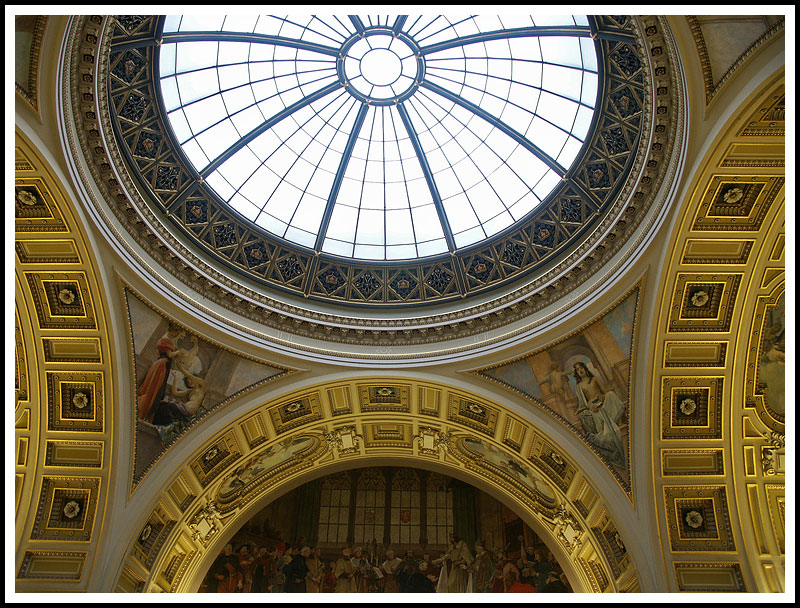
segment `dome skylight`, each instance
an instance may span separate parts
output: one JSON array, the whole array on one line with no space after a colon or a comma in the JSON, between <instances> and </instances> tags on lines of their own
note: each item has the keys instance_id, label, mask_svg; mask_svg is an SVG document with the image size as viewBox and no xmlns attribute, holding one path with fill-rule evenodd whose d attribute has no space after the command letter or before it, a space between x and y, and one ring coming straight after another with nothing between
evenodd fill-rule
<instances>
[{"instance_id":1,"label":"dome skylight","mask_svg":"<svg viewBox=\"0 0 800 608\"><path fill-rule=\"evenodd\" d=\"M160 50L160 85L163 102L174 134L190 163L216 195L247 219L276 236L320 252L364 260L405 260L455 251L483 241L527 217L567 176L589 133L598 92L597 54L586 17L530 17L527 23L487 17L313 17L300 20L265 16L166 17Z\"/></svg>"}]
</instances>

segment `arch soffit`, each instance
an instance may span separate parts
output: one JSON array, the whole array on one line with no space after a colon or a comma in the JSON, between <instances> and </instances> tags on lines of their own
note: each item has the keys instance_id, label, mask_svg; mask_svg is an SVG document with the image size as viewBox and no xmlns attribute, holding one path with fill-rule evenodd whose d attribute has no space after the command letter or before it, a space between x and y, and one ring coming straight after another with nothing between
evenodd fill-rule
<instances>
[{"instance_id":1,"label":"arch soffit","mask_svg":"<svg viewBox=\"0 0 800 608\"><path fill-rule=\"evenodd\" d=\"M625 546L625 529L616 523L606 501L577 462L549 437L509 409L468 392L435 382L389 378L358 378L316 385L282 395L245 413L194 450L163 487L153 511L137 526L117 588L128 586L168 591L194 591L212 558L236 531L261 507L295 487L329 472L385 462L436 470L472 483L511 505L536 530L565 566L576 587L588 591L618 590L639 585L632 557Z\"/></svg>"},{"instance_id":2,"label":"arch soffit","mask_svg":"<svg viewBox=\"0 0 800 608\"><path fill-rule=\"evenodd\" d=\"M15 139L14 227L15 235L15 352L16 363L15 436L16 525L15 582L17 590L42 591L55 590L86 591L99 572L98 559L102 551L102 525L115 484L108 465L115 455L113 439L116 421L112 402L115 386L115 355L107 302L88 234L57 164L27 127L16 126ZM42 573L42 566L61 573L56 577Z\"/></svg>"},{"instance_id":3,"label":"arch soffit","mask_svg":"<svg viewBox=\"0 0 800 608\"><path fill-rule=\"evenodd\" d=\"M784 588L784 523L780 510L784 495L785 471L780 464L785 448L782 421L770 413L757 389L757 372L765 313L777 307L785 288L785 71L765 70L763 65L775 66L779 47L764 45L764 52L738 68L733 77L739 79L742 102L720 117L716 136L696 162L675 229L667 245L664 266L656 280L664 300L652 337L652 376L653 494L667 583L671 591L722 591L706 581L725 576L725 591L781 592ZM682 516L687 505L704 503L715 508L716 520L695 536ZM726 553L726 562L719 562L720 551ZM769 512L769 522L760 514Z\"/></svg>"}]
</instances>

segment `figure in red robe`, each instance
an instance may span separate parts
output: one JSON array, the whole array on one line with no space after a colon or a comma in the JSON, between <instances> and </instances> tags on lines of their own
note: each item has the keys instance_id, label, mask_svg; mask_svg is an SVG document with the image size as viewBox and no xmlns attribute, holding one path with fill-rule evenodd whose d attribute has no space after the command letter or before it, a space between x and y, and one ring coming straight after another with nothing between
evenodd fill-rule
<instances>
[{"instance_id":1,"label":"figure in red robe","mask_svg":"<svg viewBox=\"0 0 800 608\"><path fill-rule=\"evenodd\" d=\"M239 557L233 553L232 545L227 544L223 552L214 562L210 571L210 578L208 587L208 591L212 593L232 593L241 588L243 580L243 573L239 564Z\"/></svg>"},{"instance_id":2,"label":"figure in red robe","mask_svg":"<svg viewBox=\"0 0 800 608\"><path fill-rule=\"evenodd\" d=\"M137 391L138 405L137 413L139 419L151 422L156 411L155 405L161 402L164 397L171 368L172 360L177 353L175 342L184 335L183 330L175 326L170 326L165 334L158 341L156 345L158 358L150 367Z\"/></svg>"}]
</instances>

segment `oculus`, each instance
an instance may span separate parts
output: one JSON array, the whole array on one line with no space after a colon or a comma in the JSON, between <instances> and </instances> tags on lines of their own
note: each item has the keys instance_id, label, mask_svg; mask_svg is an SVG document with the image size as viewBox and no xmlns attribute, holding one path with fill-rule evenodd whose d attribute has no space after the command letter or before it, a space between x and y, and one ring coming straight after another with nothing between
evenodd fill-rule
<instances>
[{"instance_id":1,"label":"oculus","mask_svg":"<svg viewBox=\"0 0 800 608\"><path fill-rule=\"evenodd\" d=\"M394 16L300 17L181 15L145 18L134 36L117 16L109 44L108 87L113 133L143 197L133 202L168 220L157 228L167 240L186 237L198 253L254 282L317 301L393 306L444 302L512 285L530 273L569 259L579 243L601 237L597 229L619 213L631 191L627 177L644 161L638 149L649 118L647 56L641 49L637 26L594 16L526 17L511 22L497 17ZM618 224L632 227L639 217Z\"/></svg>"},{"instance_id":2,"label":"oculus","mask_svg":"<svg viewBox=\"0 0 800 608\"><path fill-rule=\"evenodd\" d=\"M519 25L496 17L447 18L414 16L289 19L271 16L198 18L185 15L165 18L159 65L160 92L173 134L193 167L221 200L257 226L292 243L339 256L372 260L401 260L451 252L489 238L527 216L562 183L590 134L598 92L598 58L586 16L546 20L534 16ZM153 152L156 141L145 137L144 152Z\"/></svg>"}]
</instances>

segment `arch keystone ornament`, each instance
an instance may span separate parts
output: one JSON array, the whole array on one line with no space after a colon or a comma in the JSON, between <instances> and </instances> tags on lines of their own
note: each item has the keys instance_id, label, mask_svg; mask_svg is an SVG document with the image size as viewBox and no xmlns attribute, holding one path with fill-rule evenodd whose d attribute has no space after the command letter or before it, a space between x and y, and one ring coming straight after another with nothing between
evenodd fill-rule
<instances>
[{"instance_id":1,"label":"arch keystone ornament","mask_svg":"<svg viewBox=\"0 0 800 608\"><path fill-rule=\"evenodd\" d=\"M337 428L330 432L323 430L323 435L328 445L332 449L336 449L340 455L353 454L358 453L363 441L363 435L357 433L354 425Z\"/></svg>"},{"instance_id":2,"label":"arch keystone ornament","mask_svg":"<svg viewBox=\"0 0 800 608\"><path fill-rule=\"evenodd\" d=\"M219 522L221 515L215 501L209 501L206 506L196 512L188 522L188 526L192 530L191 539L194 541L200 541L205 547L219 531Z\"/></svg>"},{"instance_id":3,"label":"arch keystone ornament","mask_svg":"<svg viewBox=\"0 0 800 608\"><path fill-rule=\"evenodd\" d=\"M583 543L581 536L582 529L578 521L575 516L571 514L567 506L562 503L557 509L554 518L556 525L556 533L557 537L569 551L573 553L580 549Z\"/></svg>"},{"instance_id":4,"label":"arch keystone ornament","mask_svg":"<svg viewBox=\"0 0 800 608\"><path fill-rule=\"evenodd\" d=\"M450 450L453 439L453 432L443 432L437 429L430 427L419 427L419 434L413 437L413 441L417 446L419 453L433 456L437 456L442 452L446 452Z\"/></svg>"}]
</instances>

